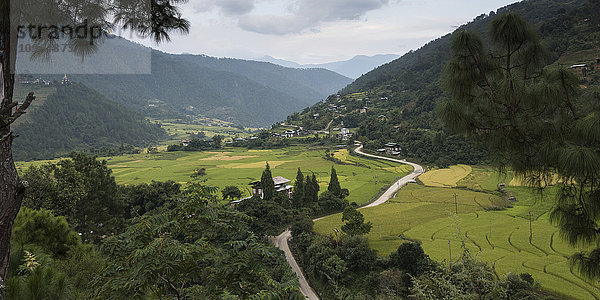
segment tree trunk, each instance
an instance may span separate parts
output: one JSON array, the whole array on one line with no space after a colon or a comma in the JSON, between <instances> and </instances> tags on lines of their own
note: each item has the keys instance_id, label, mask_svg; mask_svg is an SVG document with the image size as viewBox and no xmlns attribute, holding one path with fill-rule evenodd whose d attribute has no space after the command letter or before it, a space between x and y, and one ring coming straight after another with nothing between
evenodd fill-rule
<instances>
[{"instance_id":1,"label":"tree trunk","mask_svg":"<svg viewBox=\"0 0 600 300\"><path fill-rule=\"evenodd\" d=\"M13 137L9 137L4 142L0 143L0 286L6 278L8 267L8 263L10 251L10 239L14 220L20 208L24 190L24 187L19 178L12 156L11 146ZM8 133L2 130L0 136L3 136Z\"/></svg>"},{"instance_id":2,"label":"tree trunk","mask_svg":"<svg viewBox=\"0 0 600 300\"><path fill-rule=\"evenodd\" d=\"M11 124L20 116L33 100L32 93L19 109L13 103L14 80L15 82L14 70L16 58L17 43L16 26L12 25L11 14L11 0L2 0L0 11L0 48L1 54L0 95L3 99L0 99L0 289L4 286L7 274L10 252L10 241L14 220L20 208L25 188L18 175L12 156L12 142L15 137L11 131ZM3 297L0 290L0 299Z\"/></svg>"}]
</instances>

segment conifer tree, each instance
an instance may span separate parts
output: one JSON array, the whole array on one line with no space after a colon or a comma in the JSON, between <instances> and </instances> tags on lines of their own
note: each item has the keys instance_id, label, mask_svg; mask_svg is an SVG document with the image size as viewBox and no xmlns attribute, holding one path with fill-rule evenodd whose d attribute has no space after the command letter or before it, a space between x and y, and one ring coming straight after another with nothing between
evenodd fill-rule
<instances>
[{"instance_id":1,"label":"conifer tree","mask_svg":"<svg viewBox=\"0 0 600 300\"><path fill-rule=\"evenodd\" d=\"M293 203L295 207L303 207L304 205L304 197L305 199L304 193L305 191L304 176L299 167L298 169L295 184L293 198Z\"/></svg>"},{"instance_id":2,"label":"conifer tree","mask_svg":"<svg viewBox=\"0 0 600 300\"><path fill-rule=\"evenodd\" d=\"M540 187L550 182L557 173L562 186L555 207L551 213L551 220L560 227L560 235L574 246L597 246L600 242L600 118L599 94L581 92L578 79L572 71L559 67L546 66L546 52L535 33L518 15L510 13L498 17L490 23L490 47L486 47L478 35L468 31L457 31L452 38L452 59L444 70L443 79L446 91L450 97L439 102L437 108L439 117L452 132L469 136L487 145L492 160L499 169L509 168L525 178L531 185ZM596 279L600 278L600 248L588 252L578 253L571 258L572 265L584 276Z\"/></svg>"},{"instance_id":3,"label":"conifer tree","mask_svg":"<svg viewBox=\"0 0 600 300\"><path fill-rule=\"evenodd\" d=\"M272 175L269 164L267 163L265 169L262 174L261 181L261 186L263 194L263 199L269 201L274 199L275 194L275 190L274 183Z\"/></svg>"},{"instance_id":4,"label":"conifer tree","mask_svg":"<svg viewBox=\"0 0 600 300\"><path fill-rule=\"evenodd\" d=\"M342 198L343 198L343 195L341 187L337 177L337 174L335 169L332 165L330 181L328 187L328 191L330 192L337 197Z\"/></svg>"}]
</instances>

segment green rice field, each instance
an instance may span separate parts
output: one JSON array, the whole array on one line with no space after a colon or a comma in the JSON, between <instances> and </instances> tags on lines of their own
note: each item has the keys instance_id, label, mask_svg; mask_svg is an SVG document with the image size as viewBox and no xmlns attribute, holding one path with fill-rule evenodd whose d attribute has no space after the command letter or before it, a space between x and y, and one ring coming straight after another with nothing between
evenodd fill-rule
<instances>
[{"instance_id":1,"label":"green rice field","mask_svg":"<svg viewBox=\"0 0 600 300\"><path fill-rule=\"evenodd\" d=\"M575 249L561 239L557 228L549 222L548 213L552 207L556 187L547 187L542 194L528 187L509 185L513 178L511 174L500 174L488 168L473 167L471 172L456 182L458 188L432 187L416 184L410 184L397 193L394 199L378 207L360 209L366 220L373 223L372 231L367 235L370 245L381 255L387 255L396 250L401 243L415 240L421 242L426 253L436 260L446 264L459 258L465 248L478 259L487 262L499 278L509 273L530 273L547 291L576 299L600 299L600 284L583 279L570 270L567 258L577 251L586 249ZM315 222L315 231L327 235L333 234L333 228L339 229L342 224L341 215L337 214ZM507 182L506 191L518 200L514 203L504 200L506 196L497 191L497 184ZM446 173L438 172L443 178L432 178L437 182L450 182ZM503 210L489 209L506 205L510 207ZM529 217L531 212L531 242Z\"/></svg>"}]
</instances>

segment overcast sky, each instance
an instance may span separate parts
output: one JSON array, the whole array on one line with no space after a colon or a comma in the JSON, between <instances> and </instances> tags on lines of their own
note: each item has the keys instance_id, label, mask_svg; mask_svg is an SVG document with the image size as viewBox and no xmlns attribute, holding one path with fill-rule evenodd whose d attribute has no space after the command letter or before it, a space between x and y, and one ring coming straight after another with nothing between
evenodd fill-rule
<instances>
[{"instance_id":1,"label":"overcast sky","mask_svg":"<svg viewBox=\"0 0 600 300\"><path fill-rule=\"evenodd\" d=\"M204 54L212 56L257 59L267 55L304 64L329 62L349 59L356 55L395 54L401 55L411 50L417 49L428 42L453 31L454 26L464 24L477 16L518 1L512 0L191 0L182 7L182 13L192 24L189 35L173 35L172 42L158 45L146 40L136 40L148 46L170 53L185 53Z\"/></svg>"}]
</instances>

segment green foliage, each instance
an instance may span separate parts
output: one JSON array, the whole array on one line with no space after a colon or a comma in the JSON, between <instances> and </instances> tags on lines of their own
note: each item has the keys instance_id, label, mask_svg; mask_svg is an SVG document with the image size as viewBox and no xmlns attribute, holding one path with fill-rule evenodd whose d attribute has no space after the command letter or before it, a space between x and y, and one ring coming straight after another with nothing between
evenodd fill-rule
<instances>
[{"instance_id":1,"label":"green foliage","mask_svg":"<svg viewBox=\"0 0 600 300\"><path fill-rule=\"evenodd\" d=\"M64 217L60 216L56 217L46 210L34 210L23 207L18 215L13 226L13 237L12 242L21 245L35 245L41 249L44 253L48 253L54 257L65 257L72 250L81 246L81 241L77 233L72 230Z\"/></svg>"},{"instance_id":2,"label":"green foliage","mask_svg":"<svg viewBox=\"0 0 600 300\"><path fill-rule=\"evenodd\" d=\"M9 277L6 288L6 295L7 299L29 299L52 300L69 299L67 281L65 274L58 272L51 267L38 266L28 271L24 275L16 277Z\"/></svg>"},{"instance_id":3,"label":"green foliage","mask_svg":"<svg viewBox=\"0 0 600 300\"><path fill-rule=\"evenodd\" d=\"M352 207L350 205L344 209L342 216L342 222L346 223L340 228L343 232L349 235L363 235L369 233L372 227L372 223L370 222L364 223L364 216L359 211Z\"/></svg>"},{"instance_id":4,"label":"green foliage","mask_svg":"<svg viewBox=\"0 0 600 300\"><path fill-rule=\"evenodd\" d=\"M57 85L56 92L48 96L42 105L34 107L24 120L15 125L15 132L24 137L15 141L13 151L16 160L48 159L67 154L72 151L88 151L105 147L118 147L124 143L139 147L145 147L158 141L166 136L164 130L158 125L150 123L141 116L106 98L97 92L81 84Z\"/></svg>"},{"instance_id":5,"label":"green foliage","mask_svg":"<svg viewBox=\"0 0 600 300\"><path fill-rule=\"evenodd\" d=\"M242 197L242 193L240 189L236 186L227 186L221 191L224 200L231 199L231 200L238 199Z\"/></svg>"},{"instance_id":6,"label":"green foliage","mask_svg":"<svg viewBox=\"0 0 600 300\"><path fill-rule=\"evenodd\" d=\"M112 298L143 297L150 294L156 297L197 298L214 298L229 297L250 298L268 294L272 298L285 298L298 299L300 294L295 276L287 266L281 253L272 246L267 245L267 241L254 235L249 229L246 216L232 209L211 205L207 197L212 191L197 185L195 189L186 192L184 197L173 210L149 216L142 216L122 234L107 239L102 247L103 253L110 258L110 263L105 270L104 279L98 282L100 296Z\"/></svg>"},{"instance_id":7,"label":"green foliage","mask_svg":"<svg viewBox=\"0 0 600 300\"><path fill-rule=\"evenodd\" d=\"M77 232L81 233L84 241L88 240L98 242L102 235L116 233L122 227L125 204L119 196L117 184L111 175L111 171L106 165L106 161L99 161L93 156L81 153L72 153L70 159L62 160L54 164L47 164L40 167L32 167L23 173L23 179L27 181L29 185L23 201L25 206L35 209L46 209L52 211L55 215L65 216Z\"/></svg>"},{"instance_id":8,"label":"green foliage","mask_svg":"<svg viewBox=\"0 0 600 300\"><path fill-rule=\"evenodd\" d=\"M238 206L238 209L253 219L250 223L250 229L257 234L274 236L279 234L283 230L288 223L288 210L284 208L281 204L271 200L261 199L258 195L241 202Z\"/></svg>"},{"instance_id":9,"label":"green foliage","mask_svg":"<svg viewBox=\"0 0 600 300\"><path fill-rule=\"evenodd\" d=\"M119 190L120 196L126 201L128 209L125 214L125 218L128 219L139 216L159 208L168 203L172 203L173 199L181 193L181 184L172 181L162 182L153 181L149 184L127 185L120 185Z\"/></svg>"},{"instance_id":10,"label":"green foliage","mask_svg":"<svg viewBox=\"0 0 600 300\"><path fill-rule=\"evenodd\" d=\"M428 255L424 253L422 247L418 243L410 242L401 244L398 248L397 251L390 254L389 261L389 265L392 267L401 269L413 276L419 276L433 269L435 265Z\"/></svg>"},{"instance_id":11,"label":"green foliage","mask_svg":"<svg viewBox=\"0 0 600 300\"><path fill-rule=\"evenodd\" d=\"M349 203L344 199L333 195L330 191L326 191L319 195L319 199L317 204L314 208L315 212L319 215L321 215L340 211L347 207Z\"/></svg>"}]
</instances>

